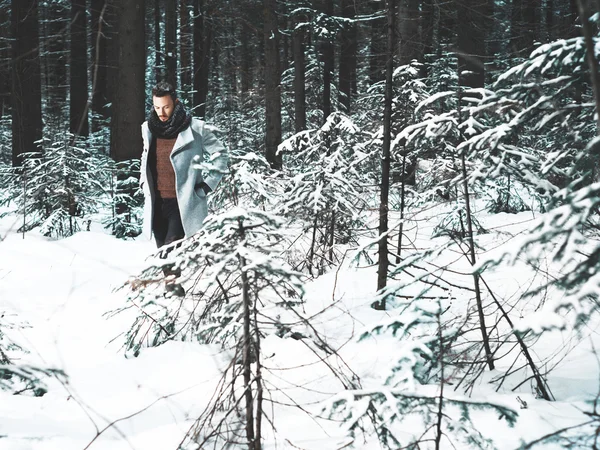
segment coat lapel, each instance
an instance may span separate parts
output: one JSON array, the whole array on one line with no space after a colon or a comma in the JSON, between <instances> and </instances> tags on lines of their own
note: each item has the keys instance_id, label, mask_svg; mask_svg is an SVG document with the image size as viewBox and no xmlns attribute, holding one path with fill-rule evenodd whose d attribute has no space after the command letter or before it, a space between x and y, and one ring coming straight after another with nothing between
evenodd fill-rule
<instances>
[{"instance_id":1,"label":"coat lapel","mask_svg":"<svg viewBox=\"0 0 600 450\"><path fill-rule=\"evenodd\" d=\"M174 145L171 155L172 156L194 140L193 132L190 124L184 131L180 132Z\"/></svg>"}]
</instances>

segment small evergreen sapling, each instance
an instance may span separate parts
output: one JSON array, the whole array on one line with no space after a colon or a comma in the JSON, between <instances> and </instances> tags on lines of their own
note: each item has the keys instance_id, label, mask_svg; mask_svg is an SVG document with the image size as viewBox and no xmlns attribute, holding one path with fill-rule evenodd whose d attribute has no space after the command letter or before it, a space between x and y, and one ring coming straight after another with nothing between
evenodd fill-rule
<instances>
[{"instance_id":1,"label":"small evergreen sapling","mask_svg":"<svg viewBox=\"0 0 600 450\"><path fill-rule=\"evenodd\" d=\"M234 208L229 212L208 218L197 235L183 242L180 248L171 252L168 260L159 260L129 284L132 289L129 295L127 308L134 308L138 314L131 329L127 332L125 346L127 351L137 355L144 346L155 346L169 340L197 340L202 343L219 343L230 352L231 360L223 375L220 386L211 402L188 435L188 444L198 443L201 449L210 444L219 446L227 442L245 442L254 449L260 449L263 409L262 403L264 386L262 376L260 344L265 335L272 334L282 335L281 330L292 330L298 317L289 309L301 303L303 288L299 275L289 269L281 258L286 238L281 219L263 211ZM155 285L162 283L163 275L162 269L180 270L180 282L187 287L185 297L163 296L162 290Z\"/></svg>"},{"instance_id":2,"label":"small evergreen sapling","mask_svg":"<svg viewBox=\"0 0 600 450\"><path fill-rule=\"evenodd\" d=\"M25 219L21 231L27 231L39 225L42 234L56 238L67 237L89 226L90 216L100 210L107 183L106 171L109 161L106 156L83 147L85 143L78 139L73 141L71 135L67 134L53 143L47 139L42 140L43 152L23 154L23 167L15 169L16 178L8 198L16 203Z\"/></svg>"},{"instance_id":3,"label":"small evergreen sapling","mask_svg":"<svg viewBox=\"0 0 600 450\"><path fill-rule=\"evenodd\" d=\"M446 448L447 444L454 448L475 448L488 449L495 448L492 441L481 434L473 423L471 415L474 410L491 410L495 411L512 426L516 421L517 413L510 408L489 402L480 402L445 392L449 374L445 372L444 355L456 338L458 330L443 326L441 299L416 298L399 305L389 318L362 333L359 340L365 340L377 335L390 335L399 342L393 357L395 362L384 376L382 385L360 390L347 390L331 398L324 406L324 414L331 418L343 421L348 438L345 447L361 448L359 433L375 434L383 447L391 449ZM393 288L388 287L383 295L393 296Z\"/></svg>"},{"instance_id":4,"label":"small evergreen sapling","mask_svg":"<svg viewBox=\"0 0 600 450\"><path fill-rule=\"evenodd\" d=\"M105 228L110 228L113 235L119 238L132 238L138 236L141 232L142 224L143 204L144 200L143 195L139 187L140 165L139 158L130 160L113 163L109 167L111 171L110 186L110 196L111 215L102 220Z\"/></svg>"},{"instance_id":5,"label":"small evergreen sapling","mask_svg":"<svg viewBox=\"0 0 600 450\"><path fill-rule=\"evenodd\" d=\"M62 370L42 368L35 366L24 364L16 364L14 360L26 353L26 350L10 338L7 333L11 330L27 327L27 324L19 323L12 319L6 311L0 313L0 390L8 391L15 394L30 393L35 396L42 396L47 392L47 388L44 382L44 378L53 377L58 377L65 380L66 376Z\"/></svg>"},{"instance_id":6,"label":"small evergreen sapling","mask_svg":"<svg viewBox=\"0 0 600 450\"><path fill-rule=\"evenodd\" d=\"M285 200L281 208L282 214L289 218L292 224L300 224L306 245L302 251L304 260L297 265L304 266L311 275L322 274L329 267L335 264L338 257L335 251L336 244L346 244L356 238L355 229L363 224L360 213L366 206L363 192L367 181L364 170L371 155L365 148L366 136L348 117L340 113L332 113L320 129L298 133L281 144L281 148L287 155L288 164L292 172L285 190Z\"/></svg>"}]
</instances>

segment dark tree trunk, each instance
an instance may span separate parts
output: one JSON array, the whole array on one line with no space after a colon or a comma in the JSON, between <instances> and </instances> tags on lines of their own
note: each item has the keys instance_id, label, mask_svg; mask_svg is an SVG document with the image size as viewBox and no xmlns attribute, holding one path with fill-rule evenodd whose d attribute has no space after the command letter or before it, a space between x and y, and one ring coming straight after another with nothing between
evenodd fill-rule
<instances>
[{"instance_id":1,"label":"dark tree trunk","mask_svg":"<svg viewBox=\"0 0 600 450\"><path fill-rule=\"evenodd\" d=\"M282 156L277 154L277 148L281 141L282 132L281 129L281 103L280 80L279 55L279 35L276 11L277 9L277 0L263 0L265 61L265 96L266 118L265 155L272 169L280 170L282 167Z\"/></svg>"},{"instance_id":2,"label":"dark tree trunk","mask_svg":"<svg viewBox=\"0 0 600 450\"><path fill-rule=\"evenodd\" d=\"M420 62L424 63L422 67L421 74L424 78L429 73L428 66L430 59L430 55L434 53L434 40L435 16L434 0L423 0L422 5L421 28L422 26L421 33L423 46L422 55Z\"/></svg>"},{"instance_id":3,"label":"dark tree trunk","mask_svg":"<svg viewBox=\"0 0 600 450\"><path fill-rule=\"evenodd\" d=\"M175 0L167 0L165 11L165 51L166 79L173 87L177 88L177 13Z\"/></svg>"},{"instance_id":4,"label":"dark tree trunk","mask_svg":"<svg viewBox=\"0 0 600 450\"><path fill-rule=\"evenodd\" d=\"M294 96L295 118L295 129L296 133L306 129L306 89L305 80L306 76L305 57L305 28L298 28L298 24L305 21L305 17L301 16L296 18L293 36L294 81Z\"/></svg>"},{"instance_id":5,"label":"dark tree trunk","mask_svg":"<svg viewBox=\"0 0 600 450\"><path fill-rule=\"evenodd\" d=\"M71 0L71 11L70 78L70 132L75 135L84 136L88 136L89 132L88 109L89 109L88 86L87 57L87 39L86 0Z\"/></svg>"},{"instance_id":6,"label":"dark tree trunk","mask_svg":"<svg viewBox=\"0 0 600 450\"><path fill-rule=\"evenodd\" d=\"M8 105L11 91L10 86L10 69L11 65L10 54L10 47L5 44L1 44L0 47L0 119L4 118L5 108ZM0 42L9 42L10 36L10 19L7 6L0 6Z\"/></svg>"},{"instance_id":7,"label":"dark tree trunk","mask_svg":"<svg viewBox=\"0 0 600 450\"><path fill-rule=\"evenodd\" d=\"M237 93L237 78L238 64L234 45L226 45L226 52L227 59L226 64L226 68L228 87L228 98L233 98ZM237 34L236 25L236 20L230 19L228 22L228 35L235 43Z\"/></svg>"},{"instance_id":8,"label":"dark tree trunk","mask_svg":"<svg viewBox=\"0 0 600 450\"><path fill-rule=\"evenodd\" d=\"M323 121L325 122L332 111L332 106L331 89L334 66L334 39L325 38L321 43L322 52L323 68ZM323 0L323 13L331 18L334 15L333 0ZM332 34L330 29L330 35Z\"/></svg>"},{"instance_id":9,"label":"dark tree trunk","mask_svg":"<svg viewBox=\"0 0 600 450\"><path fill-rule=\"evenodd\" d=\"M382 156L381 181L380 201L379 210L379 224L378 269L377 290L380 291L387 286L387 281L389 262L387 233L388 229L389 196L390 178L391 152L392 97L393 95L392 82L394 66L395 42L396 41L395 34L396 0L387 0L387 18L388 22L387 31L387 55L385 78L384 117L384 124ZM373 306L378 309L386 309L386 302L384 298L377 304Z\"/></svg>"},{"instance_id":10,"label":"dark tree trunk","mask_svg":"<svg viewBox=\"0 0 600 450\"><path fill-rule=\"evenodd\" d=\"M157 82L163 81L166 77L166 72L163 59L161 39L161 27L162 21L161 0L154 0L154 30L155 64L155 73Z\"/></svg>"},{"instance_id":11,"label":"dark tree trunk","mask_svg":"<svg viewBox=\"0 0 600 450\"><path fill-rule=\"evenodd\" d=\"M109 14L106 4L106 0L91 0L91 22L92 34L91 38L92 48L92 101L91 108L94 113L105 119L109 116L106 106L108 102L107 87L108 80L107 63L107 35L109 31L107 24L107 19ZM99 125L92 119L92 130L96 132L99 128Z\"/></svg>"},{"instance_id":12,"label":"dark tree trunk","mask_svg":"<svg viewBox=\"0 0 600 450\"><path fill-rule=\"evenodd\" d=\"M208 93L209 79L210 56L212 41L212 27L210 22L206 18L207 12L204 4L204 0L194 0L194 69L193 78L194 94L193 103L198 116L203 117L206 115L206 102Z\"/></svg>"},{"instance_id":13,"label":"dark tree trunk","mask_svg":"<svg viewBox=\"0 0 600 450\"><path fill-rule=\"evenodd\" d=\"M353 82L353 78L356 74L357 54L357 31L355 23L347 23L344 28L341 34L339 72L339 90L340 94L339 99L340 103L345 107L346 112L350 112ZM353 20L356 14L354 1L349 0L342 0L342 16L349 19Z\"/></svg>"},{"instance_id":14,"label":"dark tree trunk","mask_svg":"<svg viewBox=\"0 0 600 450\"><path fill-rule=\"evenodd\" d=\"M423 51L422 42L420 32L420 23L419 0L400 0L398 16L398 35L399 39L398 54L398 64L403 65L410 64L412 60L422 61Z\"/></svg>"},{"instance_id":15,"label":"dark tree trunk","mask_svg":"<svg viewBox=\"0 0 600 450\"><path fill-rule=\"evenodd\" d=\"M374 20L371 21L369 54L369 76L370 84L376 83L385 79L386 53L386 33L385 35L386 22L385 18ZM371 9L370 14L381 14L385 5L382 0L376 0L371 2Z\"/></svg>"},{"instance_id":16,"label":"dark tree trunk","mask_svg":"<svg viewBox=\"0 0 600 450\"><path fill-rule=\"evenodd\" d=\"M456 18L457 10L461 3L459 2L441 2L433 0L439 19L437 27L437 55L440 56L444 51L448 51L454 47L456 38ZM456 3L460 3L457 8ZM472 0L464 0L468 2Z\"/></svg>"},{"instance_id":17,"label":"dark tree trunk","mask_svg":"<svg viewBox=\"0 0 600 450\"><path fill-rule=\"evenodd\" d=\"M108 117L112 117L113 106L117 97L117 87L119 83L119 58L118 25L119 4L118 0L106 0L107 6L105 15L106 17L105 23L106 29L106 48L107 74L106 87L107 105L111 105L104 108Z\"/></svg>"},{"instance_id":18,"label":"dark tree trunk","mask_svg":"<svg viewBox=\"0 0 600 450\"><path fill-rule=\"evenodd\" d=\"M192 90L192 53L193 49L190 11L189 4L189 0L181 0L180 7L180 41L179 45L180 49L180 62L181 84L181 92L188 92Z\"/></svg>"},{"instance_id":19,"label":"dark tree trunk","mask_svg":"<svg viewBox=\"0 0 600 450\"><path fill-rule=\"evenodd\" d=\"M486 0L464 0L459 3L458 15L461 19L461 24L458 28L458 67L459 85L466 86L475 88L484 86L485 78L484 62L485 58L484 21L482 24L482 18L485 17L486 7Z\"/></svg>"},{"instance_id":20,"label":"dark tree trunk","mask_svg":"<svg viewBox=\"0 0 600 450\"><path fill-rule=\"evenodd\" d=\"M116 162L140 157L142 152L142 141L140 127L145 117L145 95L144 82L146 51L146 45L144 37L145 25L145 15L140 13L145 10L145 0L130 0L120 3L117 10L118 24L118 81L114 96L120 100L112 104L111 143L111 156Z\"/></svg>"},{"instance_id":21,"label":"dark tree trunk","mask_svg":"<svg viewBox=\"0 0 600 450\"><path fill-rule=\"evenodd\" d=\"M65 105L67 102L67 93L69 84L67 71L68 65L68 53L66 41L69 29L70 15L67 4L64 8L59 8L55 5L52 7L47 6L42 9L44 22L44 32L48 39L41 40L44 52L47 56L43 59L44 67L42 91L49 104L56 105ZM50 111L47 118L48 121L52 121L59 117L62 121L66 111L57 108Z\"/></svg>"},{"instance_id":22,"label":"dark tree trunk","mask_svg":"<svg viewBox=\"0 0 600 450\"><path fill-rule=\"evenodd\" d=\"M253 61L253 55L252 48L250 44L251 36L249 26L245 21L241 25L241 90L243 94L249 91L252 85L253 79L252 75Z\"/></svg>"},{"instance_id":23,"label":"dark tree trunk","mask_svg":"<svg viewBox=\"0 0 600 450\"><path fill-rule=\"evenodd\" d=\"M39 46L38 0L12 0L11 6L13 43L12 48L11 94L12 112L12 163L14 167L21 166L23 153L38 151L39 147L35 142L42 138L41 83L41 76Z\"/></svg>"},{"instance_id":24,"label":"dark tree trunk","mask_svg":"<svg viewBox=\"0 0 600 450\"><path fill-rule=\"evenodd\" d=\"M541 0L513 0L511 15L511 41L512 51L523 56L528 56L533 49L535 40L538 36L539 28L539 24L536 18L536 10L540 9Z\"/></svg>"}]
</instances>

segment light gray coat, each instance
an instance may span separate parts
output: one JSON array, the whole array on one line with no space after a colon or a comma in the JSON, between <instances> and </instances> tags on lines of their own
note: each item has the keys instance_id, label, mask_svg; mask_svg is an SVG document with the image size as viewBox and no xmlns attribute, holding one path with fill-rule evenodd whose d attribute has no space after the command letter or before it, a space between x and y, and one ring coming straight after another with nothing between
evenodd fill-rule
<instances>
[{"instance_id":1,"label":"light gray coat","mask_svg":"<svg viewBox=\"0 0 600 450\"><path fill-rule=\"evenodd\" d=\"M176 193L184 231L186 238L196 233L201 227L208 213L206 194L199 184L204 181L213 191L227 170L228 158L226 148L205 125L202 120L193 118L190 126L179 134L174 145L170 158L175 173ZM141 159L141 168L140 183L145 197L143 221L143 233L148 239L152 239L152 227L153 209L155 194L151 170L148 166L148 152L153 138L146 121L142 124L143 152ZM210 170L205 168L199 169L198 164L202 162L210 163Z\"/></svg>"}]
</instances>

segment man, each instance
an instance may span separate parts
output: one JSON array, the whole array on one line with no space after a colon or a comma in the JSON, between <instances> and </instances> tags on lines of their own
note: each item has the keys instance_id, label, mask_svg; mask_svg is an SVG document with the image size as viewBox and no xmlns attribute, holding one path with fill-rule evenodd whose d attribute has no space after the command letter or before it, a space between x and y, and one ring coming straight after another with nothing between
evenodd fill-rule
<instances>
[{"instance_id":1,"label":"man","mask_svg":"<svg viewBox=\"0 0 600 450\"><path fill-rule=\"evenodd\" d=\"M153 235L158 248L194 234L200 229L208 212L206 195L215 189L227 169L228 157L225 147L205 125L203 121L192 117L190 113L177 98L175 91L169 83L161 82L152 89L153 107L148 119L142 126L142 132L144 148L141 160L141 174L140 181L145 198L143 234L150 239ZM198 169L198 164L209 161L208 170Z\"/></svg>"}]
</instances>

